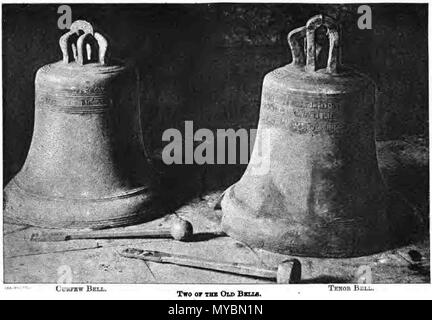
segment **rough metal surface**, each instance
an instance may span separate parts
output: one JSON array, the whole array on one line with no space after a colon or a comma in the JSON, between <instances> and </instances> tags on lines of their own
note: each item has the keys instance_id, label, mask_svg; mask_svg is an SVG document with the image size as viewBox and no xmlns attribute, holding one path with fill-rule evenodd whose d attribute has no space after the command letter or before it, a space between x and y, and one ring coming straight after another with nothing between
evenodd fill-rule
<instances>
[{"instance_id":1,"label":"rough metal surface","mask_svg":"<svg viewBox=\"0 0 432 320\"><path fill-rule=\"evenodd\" d=\"M262 78L270 71L291 61L286 35L293 29L303 25L308 18L318 12L325 12L332 16L340 16L345 31L341 39L350 38L343 43L344 61L371 75L378 87L376 129L380 140L398 139L407 134L428 134L428 9L426 4L369 4L373 13L373 30L360 30L357 26L359 4L294 4L290 3L268 4L232 4L191 5L125 4L71 5L75 17L85 17L94 22L112 38L113 56L134 59L141 79L139 92L142 99L141 112L145 144L150 150L162 147L161 137L164 129L172 127L184 130L184 120L193 120L195 128L256 128L259 112ZM34 115L34 74L42 65L59 59L58 37L64 32L57 28L58 4L41 5L6 4L3 8L4 53L3 110L3 181L4 185L20 170L26 157L32 136ZM227 168L221 168L228 185L236 181L244 168L233 173Z\"/></svg>"},{"instance_id":2,"label":"rough metal surface","mask_svg":"<svg viewBox=\"0 0 432 320\"><path fill-rule=\"evenodd\" d=\"M377 164L374 127L374 85L368 77L354 70L338 65L339 53L338 32L331 19L319 15L310 19L305 27L296 29L288 36L292 48L301 47L294 45L306 38L306 58L301 50L293 50L293 63L273 71L266 75L263 83L261 109L256 144L249 166L240 180L228 190L222 202L224 230L232 236L253 246L287 254L321 257L351 257L382 251L390 245L391 220L385 212L386 198L385 190ZM328 27L330 39L328 61L320 71L315 58L315 30L322 25ZM255 157L260 157L262 162L269 161L269 172L256 174L256 164L261 162Z\"/></svg>"},{"instance_id":3,"label":"rough metal surface","mask_svg":"<svg viewBox=\"0 0 432 320\"><path fill-rule=\"evenodd\" d=\"M110 65L105 63L106 40L99 34L90 29L77 39L71 39L77 31L70 31L61 37L60 45L63 52L63 60L43 67L38 70L35 81L35 123L32 143L25 163L19 174L5 187L5 215L11 221L46 227L93 227L97 228L124 225L150 218L153 199L151 184L151 176L143 145L138 104L136 97L136 76L132 67L117 61L112 61ZM92 54L99 53L94 60L85 60L88 56L83 52L89 38L98 43L93 44ZM78 54L75 60L67 54L71 49L71 42Z\"/></svg>"},{"instance_id":4,"label":"rough metal surface","mask_svg":"<svg viewBox=\"0 0 432 320\"><path fill-rule=\"evenodd\" d=\"M267 283L271 282L251 278L218 273L172 265L164 265L136 260L121 258L116 251L129 247L170 252L211 259L254 264L275 267L288 256L257 249L252 249L246 245L228 237L213 238L212 233L220 230L221 211L212 210L222 191L218 191L189 202L176 211L177 215L192 222L197 235L193 242L182 242L165 239L139 240L80 240L65 242L43 243L27 241L30 236L38 228L8 224L4 224L4 278L7 283L56 283L64 272L71 269L73 283ZM409 229L412 237L407 237L404 245L388 251L373 255L348 259L334 259L298 257L303 267L303 283L351 283L356 281L359 268L368 266L372 268L373 283L430 283L428 175L428 150L423 140L414 137L403 141L385 141L377 144L380 167L387 185L393 190L403 194L424 224L421 229ZM125 228L130 229L165 227L171 224L172 215L142 225ZM409 253L413 249L422 255L421 261L416 262L411 259Z\"/></svg>"}]
</instances>

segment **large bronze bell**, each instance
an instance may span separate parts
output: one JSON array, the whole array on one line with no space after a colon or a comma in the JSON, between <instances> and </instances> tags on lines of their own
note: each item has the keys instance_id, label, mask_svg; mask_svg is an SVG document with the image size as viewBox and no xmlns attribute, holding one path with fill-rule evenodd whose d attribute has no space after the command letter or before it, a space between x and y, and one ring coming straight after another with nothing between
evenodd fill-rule
<instances>
[{"instance_id":1,"label":"large bronze bell","mask_svg":"<svg viewBox=\"0 0 432 320\"><path fill-rule=\"evenodd\" d=\"M318 14L310 19L306 25L289 33L288 38L293 58L292 63L271 72L265 76L262 89L262 101L256 141L249 165L241 179L227 190L222 201L223 218L222 222L223 228L229 235L253 246L286 254L321 257L352 257L380 251L386 247L389 236L388 221L386 213L386 193L377 163L374 130L374 112L375 84L366 76L350 68L341 65L339 61L340 51L339 30L332 19ZM327 66L317 71L315 33L322 25L327 29L329 48ZM257 169L256 164L261 162L261 170ZM268 152L267 157L261 154Z\"/></svg>"},{"instance_id":2,"label":"large bronze bell","mask_svg":"<svg viewBox=\"0 0 432 320\"><path fill-rule=\"evenodd\" d=\"M73 23L69 31L61 37L59 43L64 57L61 61L43 66L37 72L35 82L35 118L32 142L23 168L9 183L4 190L5 216L10 221L45 227L98 228L130 224L144 219L151 214L153 195L151 189L151 172L143 145L137 96L137 74L132 67L120 61L107 61L108 41L87 22L79 20Z\"/></svg>"}]
</instances>

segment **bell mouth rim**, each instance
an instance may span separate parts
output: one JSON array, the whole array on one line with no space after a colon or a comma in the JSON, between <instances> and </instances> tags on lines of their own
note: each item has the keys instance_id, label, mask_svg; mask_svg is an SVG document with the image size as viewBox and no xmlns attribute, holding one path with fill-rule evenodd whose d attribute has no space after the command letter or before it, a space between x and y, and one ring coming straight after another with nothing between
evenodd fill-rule
<instances>
[{"instance_id":1,"label":"bell mouth rim","mask_svg":"<svg viewBox=\"0 0 432 320\"><path fill-rule=\"evenodd\" d=\"M44 195L35 193L29 190L21 185L16 177L8 183L19 189L23 193L33 198L42 200L57 201L68 201L91 202L101 202L117 200L123 199L136 196L150 191L149 186L144 186L136 188L131 189L128 191L123 193L115 194L108 196L96 198L74 197L62 197L51 195Z\"/></svg>"},{"instance_id":2,"label":"bell mouth rim","mask_svg":"<svg viewBox=\"0 0 432 320\"><path fill-rule=\"evenodd\" d=\"M355 247L342 246L340 240L337 247L330 240L324 245L318 245L318 242L314 240L310 243L302 241L294 237L285 238L285 233L287 229L300 227L300 229L306 227L302 222L289 219L269 219L265 217L254 215L248 204L238 199L233 191L236 184L234 184L225 191L221 204L223 214L221 223L223 231L231 237L254 248L282 254L302 257L317 258L353 258L376 254L390 250L394 247L391 231L386 224L380 224L369 230L370 232L366 235L362 235L358 239L366 242ZM384 205L376 212L380 214L383 221L388 221L388 208ZM377 240L373 245L365 245L370 236ZM370 227L370 223L359 224L359 227ZM268 230L272 227L272 234L262 231ZM258 231L256 226L261 226ZM358 222L364 221L359 218Z\"/></svg>"},{"instance_id":3,"label":"bell mouth rim","mask_svg":"<svg viewBox=\"0 0 432 320\"><path fill-rule=\"evenodd\" d=\"M128 226L152 220L161 213L160 207L154 195L149 192L143 192L126 197L108 200L104 199L101 201L86 201L63 199L66 201L59 201L51 198L45 199L36 198L18 189L15 184L9 183L5 188L3 193L4 199L3 209L5 221L9 223L22 224L45 228L83 229L86 228L98 229L112 227Z\"/></svg>"}]
</instances>

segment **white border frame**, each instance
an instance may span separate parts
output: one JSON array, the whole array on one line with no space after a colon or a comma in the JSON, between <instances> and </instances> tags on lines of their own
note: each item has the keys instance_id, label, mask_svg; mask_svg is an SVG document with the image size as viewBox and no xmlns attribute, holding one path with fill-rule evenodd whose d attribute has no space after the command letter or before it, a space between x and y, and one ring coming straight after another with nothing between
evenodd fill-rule
<instances>
[{"instance_id":1,"label":"white border frame","mask_svg":"<svg viewBox=\"0 0 432 320\"><path fill-rule=\"evenodd\" d=\"M176 292L179 290L196 292L215 291L235 291L239 290L248 291L260 291L261 297L256 300L298 300L302 299L355 300L363 300L400 299L407 300L432 299L432 284L401 284L371 285L374 291L330 292L327 284L277 285L266 284L262 285L241 285L231 284L227 285L165 284L126 284L122 285L104 284L91 284L95 286L102 286L107 292L69 293L56 292L57 284L4 284L3 273L3 254L0 253L0 299L40 299L63 300L99 299L108 300L112 299L121 300L191 300L192 298L178 298ZM377 3L411 3L407 0L403 1L398 0L390 1L370 0L366 2L333 0L329 1L318 0L314 1L288 1L272 0L271 3L302 3L306 4L329 3L333 4L356 3L360 4ZM204 1L200 0L192 1L188 0L178 1L167 0L163 1L144 1L128 0L127 3L218 3L222 2L237 3L260 3L264 1ZM432 100L431 86L432 80L430 71L432 46L429 40L428 48L429 52L429 131ZM23 2L3 0L0 4L26 3L30 4L43 3L49 4L56 3L60 5L66 3L52 0L34 1L27 1ZM82 4L97 3L122 3L118 1L104 1L98 0L90 1L68 0L67 3L78 3ZM428 14L429 25L428 30L428 37L432 34L432 24L430 20L432 11L430 1L416 1L415 3L429 3ZM203 300L245 300L257 298L209 298L201 297L192 299ZM3 226L0 230L0 249L3 253ZM62 285L64 286L77 287L81 286L85 288L87 284ZM3 179L3 165L0 169L0 178ZM1 105L3 101L3 86L1 86ZM1 160L3 153L3 143L0 143L1 155ZM0 72L3 76L2 61L0 61ZM3 130L0 130L0 138L3 142ZM0 120L3 124L3 113L0 112ZM354 290L354 284L346 284ZM432 171L429 167L429 174L432 178ZM3 204L3 196L1 192L0 199ZM432 184L430 179L429 191ZM2 34L2 24L0 30Z\"/></svg>"}]
</instances>

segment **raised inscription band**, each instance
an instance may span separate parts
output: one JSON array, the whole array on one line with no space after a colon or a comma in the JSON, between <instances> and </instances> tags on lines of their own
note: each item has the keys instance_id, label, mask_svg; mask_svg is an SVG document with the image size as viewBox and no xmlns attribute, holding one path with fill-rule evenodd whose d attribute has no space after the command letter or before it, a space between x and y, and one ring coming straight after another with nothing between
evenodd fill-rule
<instances>
[{"instance_id":1,"label":"raised inscription band","mask_svg":"<svg viewBox=\"0 0 432 320\"><path fill-rule=\"evenodd\" d=\"M344 120L343 104L347 101L345 96L343 100L339 97L328 98L319 97L319 99L304 99L299 95L286 95L276 92L267 93L263 92L260 120L265 124L274 127L278 127L297 134L329 134L333 135L341 134L345 134L347 130L357 130L357 127L352 122L348 123Z\"/></svg>"},{"instance_id":2,"label":"raised inscription band","mask_svg":"<svg viewBox=\"0 0 432 320\"><path fill-rule=\"evenodd\" d=\"M76 113L80 114L85 113L98 113L107 112L110 108L112 104L112 100L108 96L103 94L95 95L83 95L75 94L71 95L67 94L51 94L44 92L38 92L36 95L36 105L38 109L43 109L55 112L70 113Z\"/></svg>"}]
</instances>

